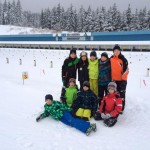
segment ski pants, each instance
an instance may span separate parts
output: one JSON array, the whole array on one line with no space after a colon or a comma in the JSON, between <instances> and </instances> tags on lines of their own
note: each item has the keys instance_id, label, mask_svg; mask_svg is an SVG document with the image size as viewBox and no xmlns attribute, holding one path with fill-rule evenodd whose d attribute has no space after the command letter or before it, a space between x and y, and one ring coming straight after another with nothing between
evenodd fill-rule
<instances>
[{"instance_id":1,"label":"ski pants","mask_svg":"<svg viewBox=\"0 0 150 150\"><path fill-rule=\"evenodd\" d=\"M127 82L128 81L123 80L121 81L115 81L117 85L117 90L120 94L121 99L122 97L123 105L123 109L121 110L124 110L125 106L126 90Z\"/></svg>"},{"instance_id":2,"label":"ski pants","mask_svg":"<svg viewBox=\"0 0 150 150\"><path fill-rule=\"evenodd\" d=\"M96 95L97 97L98 95L98 79L90 79L90 88Z\"/></svg>"},{"instance_id":3,"label":"ski pants","mask_svg":"<svg viewBox=\"0 0 150 150\"><path fill-rule=\"evenodd\" d=\"M64 114L62 118L60 120L61 122L67 125L75 128L79 130L84 133L86 133L87 130L90 126L90 122L85 121L77 118L74 118L71 114L71 113L66 111L65 113L64 111Z\"/></svg>"}]
</instances>

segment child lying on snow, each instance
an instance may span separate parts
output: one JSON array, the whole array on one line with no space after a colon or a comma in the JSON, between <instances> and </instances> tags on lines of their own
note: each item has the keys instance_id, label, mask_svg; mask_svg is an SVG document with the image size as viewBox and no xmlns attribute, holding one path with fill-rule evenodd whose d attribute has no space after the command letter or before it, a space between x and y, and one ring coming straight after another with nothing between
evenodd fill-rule
<instances>
[{"instance_id":1,"label":"child lying on snow","mask_svg":"<svg viewBox=\"0 0 150 150\"><path fill-rule=\"evenodd\" d=\"M41 115L36 118L36 120L37 122L46 117L50 116L54 119L56 120L60 120L63 123L69 126L71 126L79 130L87 135L88 135L92 132L90 131L96 131L96 124L90 124L90 122L87 122L83 120L76 118L72 117L71 112L71 108L64 104L58 101L54 101L52 95L49 94L45 96L45 100L46 104L44 106L45 110L44 111Z\"/></svg>"},{"instance_id":2,"label":"child lying on snow","mask_svg":"<svg viewBox=\"0 0 150 150\"><path fill-rule=\"evenodd\" d=\"M117 119L119 115L122 111L122 100L116 92L117 88L117 86L115 82L110 82L108 85L108 93L103 99L101 102L101 104L99 110L95 115L95 117L94 115L95 120L104 120L104 124L109 127L111 127L115 125L117 121Z\"/></svg>"}]
</instances>

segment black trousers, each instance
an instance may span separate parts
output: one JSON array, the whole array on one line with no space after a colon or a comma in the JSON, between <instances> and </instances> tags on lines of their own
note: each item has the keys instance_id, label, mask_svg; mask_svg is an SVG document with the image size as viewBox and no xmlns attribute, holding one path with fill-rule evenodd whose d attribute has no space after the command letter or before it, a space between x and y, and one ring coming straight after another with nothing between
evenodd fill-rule
<instances>
[{"instance_id":1,"label":"black trousers","mask_svg":"<svg viewBox=\"0 0 150 150\"><path fill-rule=\"evenodd\" d=\"M99 107L101 103L101 101L103 98L107 93L107 85L105 86L98 85L98 91L99 103Z\"/></svg>"},{"instance_id":2,"label":"black trousers","mask_svg":"<svg viewBox=\"0 0 150 150\"><path fill-rule=\"evenodd\" d=\"M127 81L123 80L124 81L115 81L117 85L117 90L120 94L121 99L122 97L123 103L123 111L125 107L126 91Z\"/></svg>"}]
</instances>

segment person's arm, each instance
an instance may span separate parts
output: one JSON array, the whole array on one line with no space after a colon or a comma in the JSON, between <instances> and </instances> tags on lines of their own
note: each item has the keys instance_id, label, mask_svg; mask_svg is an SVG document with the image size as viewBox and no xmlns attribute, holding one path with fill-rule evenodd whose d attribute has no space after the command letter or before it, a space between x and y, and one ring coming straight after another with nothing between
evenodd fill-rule
<instances>
[{"instance_id":1,"label":"person's arm","mask_svg":"<svg viewBox=\"0 0 150 150\"><path fill-rule=\"evenodd\" d=\"M123 65L122 78L122 80L127 80L128 72L129 74L128 62L126 58L122 55L120 57L121 61L122 59Z\"/></svg>"},{"instance_id":2,"label":"person's arm","mask_svg":"<svg viewBox=\"0 0 150 150\"><path fill-rule=\"evenodd\" d=\"M122 112L122 99L121 98L117 98L116 101L115 109L109 114L113 117L117 117L119 114L120 113Z\"/></svg>"},{"instance_id":3,"label":"person's arm","mask_svg":"<svg viewBox=\"0 0 150 150\"><path fill-rule=\"evenodd\" d=\"M46 110L36 118L36 120L37 122L49 116L48 110L47 112Z\"/></svg>"},{"instance_id":4,"label":"person's arm","mask_svg":"<svg viewBox=\"0 0 150 150\"><path fill-rule=\"evenodd\" d=\"M65 60L62 66L62 80L66 78L66 71L68 59L65 59Z\"/></svg>"},{"instance_id":5,"label":"person's arm","mask_svg":"<svg viewBox=\"0 0 150 150\"><path fill-rule=\"evenodd\" d=\"M99 110L100 113L104 113L104 108L105 110L104 106L105 108L105 97L103 97L103 98L100 105Z\"/></svg>"}]
</instances>

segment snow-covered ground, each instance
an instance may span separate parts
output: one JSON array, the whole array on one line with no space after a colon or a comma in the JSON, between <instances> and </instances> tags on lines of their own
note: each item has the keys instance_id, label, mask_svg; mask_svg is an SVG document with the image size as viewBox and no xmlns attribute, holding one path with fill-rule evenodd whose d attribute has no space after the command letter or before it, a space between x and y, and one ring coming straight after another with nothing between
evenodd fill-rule
<instances>
[{"instance_id":1,"label":"snow-covered ground","mask_svg":"<svg viewBox=\"0 0 150 150\"><path fill-rule=\"evenodd\" d=\"M60 50L47 50L13 49L0 49L0 93L0 149L3 150L78 150L144 150L150 150L150 133L149 129L150 125L150 77L146 77L146 69L150 67L150 53L123 52L129 62L130 74L129 74L127 90L126 107L124 114L120 116L116 125L111 128L105 127L101 121L97 122L92 119L91 122L95 122L97 123L97 132L87 136L75 129L67 126L50 118L47 118L37 123L34 119L43 111L44 100L44 96L49 93L52 94L55 100L59 100L62 85L61 78L61 66L64 60L68 55L70 51ZM24 86L22 79L22 72L27 71L29 75L29 79L25 80ZM22 65L19 65L19 59L22 59ZM6 63L6 58L9 58L9 64ZM36 60L36 68L34 65L34 60ZM53 68L51 68L51 60L53 63ZM110 57L113 52L108 52ZM102 52L98 52L99 57ZM78 51L78 57L80 52Z\"/></svg>"},{"instance_id":2,"label":"snow-covered ground","mask_svg":"<svg viewBox=\"0 0 150 150\"><path fill-rule=\"evenodd\" d=\"M50 34L54 32L54 31L51 30L38 28L24 27L9 25L0 25L0 35L8 35L23 34Z\"/></svg>"}]
</instances>

